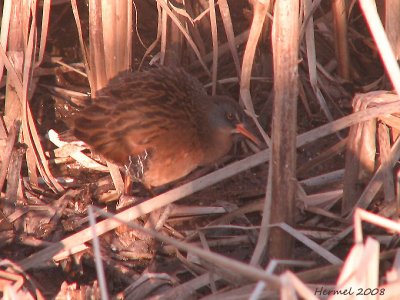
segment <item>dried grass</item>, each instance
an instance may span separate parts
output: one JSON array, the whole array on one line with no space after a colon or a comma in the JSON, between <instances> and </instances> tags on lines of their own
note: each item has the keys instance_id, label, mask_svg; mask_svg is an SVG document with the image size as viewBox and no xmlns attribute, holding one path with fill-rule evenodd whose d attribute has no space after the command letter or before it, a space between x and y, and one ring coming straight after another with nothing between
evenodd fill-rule
<instances>
[{"instance_id":1,"label":"dried grass","mask_svg":"<svg viewBox=\"0 0 400 300\"><path fill-rule=\"evenodd\" d=\"M76 232L72 234L61 228L60 221L75 216L80 204L97 193L100 198L116 198L123 190L120 170L114 166L106 166L83 153L84 149L75 147L59 140L55 131L49 132L49 138L59 150L49 150L32 107L40 69L47 60L46 45L52 30L50 20L55 5L65 5L46 0L38 7L35 1L22 1L20 15L13 14L15 2L6 0L3 5L0 38L0 82L4 75L6 106L2 122L7 133L0 145L2 154L0 173L1 199L12 206L2 209L0 243L16 251L29 245L32 255L13 263L1 261L0 283L3 299L43 298L43 287L38 288L25 272L57 264L92 248L98 277L85 292L106 299L110 294L107 284L108 264L116 264L100 246L99 237L123 224L159 241L161 250L180 259L176 266L185 266L187 277L180 282L176 274L144 273L127 276L136 279L123 294L134 299L153 299L159 290L166 288L158 297L164 299L182 299L192 297L207 299L298 299L355 299L351 292L363 291L370 295L359 295L356 299L400 299L398 263L400 256L394 236L399 233L398 210L399 175L397 163L399 155L399 110L400 72L389 42L397 40L391 31L388 39L377 14L374 2L369 0L353 1L344 20L339 8L343 1L336 1L327 9L322 1L301 0L299 41L302 72L299 76L300 95L309 119L317 105L328 121L319 126L308 126L297 135L296 148L302 149L322 143L319 153L313 152L312 160L303 164L296 178L279 178L284 182L292 182L296 187L296 199L300 203L294 227L285 223L271 224L269 217L271 201L286 201L271 197L271 187L266 184L266 192L250 203L230 210L219 204L208 207L171 207L171 215L177 219L164 227L170 229L170 236L140 226L132 220L211 186L221 181L269 161L271 152L268 148L113 215L88 205L89 217L78 216L75 224L69 224ZM156 0L157 18L156 36L142 57L136 57L137 49L132 51L142 67L150 60L145 58L159 51L151 60L163 62L168 50L168 33L172 23L184 38L190 69L207 74L212 94L217 93L219 85L238 83L241 100L270 148L272 142L258 121L259 106L256 87L267 84L265 74L259 75L263 37L272 24L269 15L272 11L273 1L253 1L251 25L238 34L233 1L204 1L197 16L173 2ZM93 94L117 73L131 68L132 32L138 31L142 10L135 11L139 19L133 21L133 8L123 1L102 11L110 1L90 1L89 28L84 27L85 21L77 1L71 0L85 73L63 61L58 62L87 76ZM75 179L72 189L66 191L66 178L53 176L52 161L67 155L87 168L111 173L116 192L104 193L105 187L112 185L110 179L99 180L93 192ZM361 39L366 48L378 51L396 94L381 89L382 77L369 81L356 72L354 62L346 58L357 53L353 39ZM294 260L271 260L264 266L270 227L279 227L298 241ZM353 113L340 117L332 100L349 96L345 80L361 81L360 89L366 92L355 95ZM318 172L313 171L342 152L345 144L353 159L359 159L358 164L347 163L344 167ZM215 219L204 226L174 232L172 224L204 215ZM357 2L359 3L374 40L351 22ZM84 287L63 283L59 295L77 296ZM215 252L215 248L247 251L245 256L232 258ZM337 55L322 62L326 40ZM248 219L249 214L262 215L262 221L254 225ZM207 37L201 30L200 22L208 22L211 29ZM346 197L360 183L364 184L356 196ZM108 26L105 17L118 23L119 28ZM230 60L231 73L224 68L227 56ZM27 144L26 159L21 157L25 150L18 142ZM350 133L345 141L340 140L350 126ZM349 246L349 235L354 230L354 242ZM23 25L21 30L14 30L15 21ZM328 137L334 142L325 147L324 142ZM342 213L337 208L340 199L344 207ZM375 202L375 213L366 211ZM15 48L15 40L21 41L21 48ZM47 153L56 153L60 157L50 158ZM90 31L90 41L86 41L85 32ZM367 54L364 61L375 63ZM256 238L258 242L254 249L250 246ZM17 237L22 239L17 245L13 240ZM337 64L339 77L332 66ZM326 16L332 12L333 22ZM269 170L268 185L273 173ZM57 93L62 90L48 87ZM233 220L245 223L232 224Z\"/></svg>"}]
</instances>

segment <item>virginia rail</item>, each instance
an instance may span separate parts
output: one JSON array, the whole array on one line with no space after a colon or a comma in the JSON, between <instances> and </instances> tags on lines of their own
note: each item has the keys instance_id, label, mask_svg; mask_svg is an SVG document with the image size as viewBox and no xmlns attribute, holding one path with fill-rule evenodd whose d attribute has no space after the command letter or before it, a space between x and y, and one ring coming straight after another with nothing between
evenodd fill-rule
<instances>
[{"instance_id":1,"label":"virginia rail","mask_svg":"<svg viewBox=\"0 0 400 300\"><path fill-rule=\"evenodd\" d=\"M235 135L239 134L258 144L258 140L244 125L245 114L237 102L227 96L208 96L200 82L181 69L163 67L142 72L124 73L111 80L106 88L100 91L92 104L77 115L74 120L74 135L90 146L94 151L113 163L127 168L133 179L141 181L147 188L156 187L172 182L185 176L198 167L212 164L224 156L231 149Z\"/></svg>"}]
</instances>

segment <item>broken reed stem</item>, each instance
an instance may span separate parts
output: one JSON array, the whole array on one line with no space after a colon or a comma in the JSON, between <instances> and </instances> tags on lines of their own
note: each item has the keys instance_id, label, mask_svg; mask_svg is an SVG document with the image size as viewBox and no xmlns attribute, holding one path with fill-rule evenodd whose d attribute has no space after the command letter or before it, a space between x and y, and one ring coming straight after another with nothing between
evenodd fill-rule
<instances>
[{"instance_id":1,"label":"broken reed stem","mask_svg":"<svg viewBox=\"0 0 400 300\"><path fill-rule=\"evenodd\" d=\"M272 174L271 193L273 201L271 207L271 223L285 223L293 227L294 217L296 182L296 145L298 78L299 30L299 0L278 0L275 4L274 20L272 30L272 41L274 69L274 105L272 125L272 151L271 158ZM269 254L270 258L290 258L293 253L294 240L281 229L272 228L270 235Z\"/></svg>"},{"instance_id":2,"label":"broken reed stem","mask_svg":"<svg viewBox=\"0 0 400 300\"><path fill-rule=\"evenodd\" d=\"M334 0L332 2L333 26L334 32L335 50L337 58L338 64L338 72L341 77L346 80L350 80L350 71L351 65L349 55L347 40L347 16L346 1L342 0Z\"/></svg>"}]
</instances>

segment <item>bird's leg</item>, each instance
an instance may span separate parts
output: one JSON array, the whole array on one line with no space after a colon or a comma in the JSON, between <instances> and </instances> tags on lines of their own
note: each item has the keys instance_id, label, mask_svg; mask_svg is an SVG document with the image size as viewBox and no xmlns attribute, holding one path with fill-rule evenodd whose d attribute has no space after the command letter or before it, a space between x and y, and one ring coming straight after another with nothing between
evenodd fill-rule
<instances>
[{"instance_id":1,"label":"bird's leg","mask_svg":"<svg viewBox=\"0 0 400 300\"><path fill-rule=\"evenodd\" d=\"M131 168L133 164L131 155L130 157L129 155L129 164L125 165L125 170L124 175L125 173L124 182L124 195L131 196L132 196L132 189L133 185L132 174L133 176L131 169L133 168Z\"/></svg>"},{"instance_id":2,"label":"bird's leg","mask_svg":"<svg viewBox=\"0 0 400 300\"><path fill-rule=\"evenodd\" d=\"M163 210L159 219L155 225L155 230L160 230L164 225L171 214L173 210L174 206L173 204L168 204L168 205L162 208L161 210Z\"/></svg>"},{"instance_id":3,"label":"bird's leg","mask_svg":"<svg viewBox=\"0 0 400 300\"><path fill-rule=\"evenodd\" d=\"M132 189L133 183L133 182L130 176L128 175L130 174L125 173L124 180L124 195L131 196Z\"/></svg>"},{"instance_id":4,"label":"bird's leg","mask_svg":"<svg viewBox=\"0 0 400 300\"><path fill-rule=\"evenodd\" d=\"M150 187L146 186L142 183L143 179L143 175L145 171L146 167L146 160L150 154L145 150L141 155L133 156L135 157L129 156L129 162L124 167L124 192L121 196L117 205L117 210L129 206L133 204L142 202L150 197L155 196L155 195L150 189Z\"/></svg>"},{"instance_id":5,"label":"bird's leg","mask_svg":"<svg viewBox=\"0 0 400 300\"><path fill-rule=\"evenodd\" d=\"M144 226L145 229L151 229L156 231L160 231L163 227L169 217L170 216L173 209L173 204L169 204L164 207L155 210L150 213L148 218ZM149 246L150 247L154 249L156 247L157 243L155 239L151 236L146 236L146 240L145 240Z\"/></svg>"},{"instance_id":6,"label":"bird's leg","mask_svg":"<svg viewBox=\"0 0 400 300\"><path fill-rule=\"evenodd\" d=\"M146 222L144 225L144 228L149 229L155 229L157 224L158 219L159 220L162 213L162 209L156 209L150 213Z\"/></svg>"},{"instance_id":7,"label":"bird's leg","mask_svg":"<svg viewBox=\"0 0 400 300\"><path fill-rule=\"evenodd\" d=\"M144 228L148 229L152 229L158 231L160 231L171 214L172 211L174 206L173 204L169 204L165 206L155 210L151 212L148 216L148 218L144 225ZM153 197L162 193L166 190L165 189L160 191L160 187L157 193L153 190L149 190ZM149 239L148 242L153 242L153 239Z\"/></svg>"},{"instance_id":8,"label":"bird's leg","mask_svg":"<svg viewBox=\"0 0 400 300\"><path fill-rule=\"evenodd\" d=\"M157 195L149 187L142 184L143 175L146 167L146 160L149 154L145 151L140 155L133 157L129 157L129 163L125 165L124 195L120 199L118 206L119 209L135 203L144 201L144 199L138 199L137 193L144 191L146 191L146 199ZM159 230L164 224L170 213L171 209L160 208L150 213L144 225L145 228ZM150 236L137 232L134 234L140 239L150 244L152 240L151 236Z\"/></svg>"},{"instance_id":9,"label":"bird's leg","mask_svg":"<svg viewBox=\"0 0 400 300\"><path fill-rule=\"evenodd\" d=\"M153 211L149 214L147 219L144 225L144 228L149 229L156 229L156 226L161 215L162 215L163 209L164 208L160 208ZM157 194L153 192L155 191L149 189L149 193L150 192L152 196L150 197L155 197Z\"/></svg>"},{"instance_id":10,"label":"bird's leg","mask_svg":"<svg viewBox=\"0 0 400 300\"><path fill-rule=\"evenodd\" d=\"M129 156L129 161L124 167L124 172L125 176L124 181L124 195L131 196L138 194L143 190L143 185L142 183L143 179L143 175L145 171L145 161L148 155L147 151L144 151L144 153L140 155L132 157L133 156ZM147 186L146 189L147 191Z\"/></svg>"}]
</instances>

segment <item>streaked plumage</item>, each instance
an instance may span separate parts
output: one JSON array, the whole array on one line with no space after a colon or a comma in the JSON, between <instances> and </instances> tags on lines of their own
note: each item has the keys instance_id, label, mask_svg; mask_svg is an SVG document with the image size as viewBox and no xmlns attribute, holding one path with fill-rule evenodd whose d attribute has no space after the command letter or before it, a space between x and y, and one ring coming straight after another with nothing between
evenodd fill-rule
<instances>
[{"instance_id":1,"label":"streaked plumage","mask_svg":"<svg viewBox=\"0 0 400 300\"><path fill-rule=\"evenodd\" d=\"M200 82L181 69L173 69L164 67L143 72L121 74L111 81L105 89L101 90L91 106L85 109L76 116L74 122L74 135L89 145L94 151L110 161L122 166L130 166L133 174L148 187L163 185L183 177L199 166L203 166L215 162L226 154L232 146L234 133L240 133L257 143L257 139L242 126L244 114L241 108L233 99L223 96L208 97Z\"/></svg>"}]
</instances>

